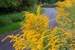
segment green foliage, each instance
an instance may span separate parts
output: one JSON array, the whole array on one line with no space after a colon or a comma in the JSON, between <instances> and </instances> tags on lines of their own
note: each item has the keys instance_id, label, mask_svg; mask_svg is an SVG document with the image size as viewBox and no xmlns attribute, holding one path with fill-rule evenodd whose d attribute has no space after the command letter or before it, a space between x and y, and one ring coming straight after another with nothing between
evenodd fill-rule
<instances>
[{"instance_id":1,"label":"green foliage","mask_svg":"<svg viewBox=\"0 0 75 50\"><path fill-rule=\"evenodd\" d=\"M8 24L12 23L11 19L8 17L0 17L0 25L1 27Z\"/></svg>"},{"instance_id":2,"label":"green foliage","mask_svg":"<svg viewBox=\"0 0 75 50\"><path fill-rule=\"evenodd\" d=\"M0 15L0 27L5 26L3 25L8 25L12 23L22 21L23 19L22 13L12 13L12 14Z\"/></svg>"},{"instance_id":3,"label":"green foliage","mask_svg":"<svg viewBox=\"0 0 75 50\"><path fill-rule=\"evenodd\" d=\"M38 5L38 0L26 0L23 5L25 6L26 11L33 11L35 9L36 5L37 3Z\"/></svg>"},{"instance_id":4,"label":"green foliage","mask_svg":"<svg viewBox=\"0 0 75 50\"><path fill-rule=\"evenodd\" d=\"M44 0L44 2L51 4L55 3L59 0Z\"/></svg>"},{"instance_id":5,"label":"green foliage","mask_svg":"<svg viewBox=\"0 0 75 50\"><path fill-rule=\"evenodd\" d=\"M9 25L3 26L5 27L0 27L0 35L8 32L11 32L20 28L21 22L16 22L14 23L13 23Z\"/></svg>"},{"instance_id":6,"label":"green foliage","mask_svg":"<svg viewBox=\"0 0 75 50\"><path fill-rule=\"evenodd\" d=\"M33 9L33 8L38 2L38 0L0 0L0 8L3 8L1 9L6 8L3 10L1 10L5 12L6 11L16 11L17 10L18 11L27 10L25 11L29 10Z\"/></svg>"},{"instance_id":7,"label":"green foliage","mask_svg":"<svg viewBox=\"0 0 75 50\"><path fill-rule=\"evenodd\" d=\"M35 4L39 1L37 0L27 0L28 4L34 5Z\"/></svg>"},{"instance_id":8,"label":"green foliage","mask_svg":"<svg viewBox=\"0 0 75 50\"><path fill-rule=\"evenodd\" d=\"M13 7L18 7L20 4L21 3L17 0L0 0L0 7L6 7L4 8Z\"/></svg>"}]
</instances>

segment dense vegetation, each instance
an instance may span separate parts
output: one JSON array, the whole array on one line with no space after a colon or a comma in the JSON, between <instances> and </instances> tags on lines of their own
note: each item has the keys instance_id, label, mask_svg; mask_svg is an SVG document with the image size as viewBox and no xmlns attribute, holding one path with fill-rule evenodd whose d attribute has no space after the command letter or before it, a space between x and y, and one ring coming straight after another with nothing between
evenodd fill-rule
<instances>
[{"instance_id":1,"label":"dense vegetation","mask_svg":"<svg viewBox=\"0 0 75 50\"><path fill-rule=\"evenodd\" d=\"M75 25L75 23L74 25L75 21L72 19L68 17L72 17L69 15L75 15L68 12L72 11L70 12L75 13L69 8L73 8L72 7L75 3L75 1L73 0L66 0L63 2L59 2L61 1L57 2L58 7L56 8L58 11L56 18L58 25L54 28L52 29L51 27L47 27L49 26L49 18L46 16L41 15L40 12L40 7L37 8L36 13L36 14L29 12L25 12L24 16L26 17L24 20L22 25L21 28L23 32L23 34L11 35L9 35L5 38L8 38L9 37L13 43L13 48L14 46L15 50L20 50L29 49L30 48L32 50L75 50L75 35L74 37L75 33L74 35L75 32L73 30L74 30L75 30L75 28L72 30L71 30L73 27L74 26L70 27L67 26Z\"/></svg>"}]
</instances>

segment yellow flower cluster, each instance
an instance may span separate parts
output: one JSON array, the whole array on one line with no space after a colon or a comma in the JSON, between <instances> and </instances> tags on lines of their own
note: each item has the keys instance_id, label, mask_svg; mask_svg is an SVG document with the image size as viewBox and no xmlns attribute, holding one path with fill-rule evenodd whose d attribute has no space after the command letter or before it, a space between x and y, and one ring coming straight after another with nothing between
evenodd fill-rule
<instances>
[{"instance_id":1,"label":"yellow flower cluster","mask_svg":"<svg viewBox=\"0 0 75 50\"><path fill-rule=\"evenodd\" d=\"M11 35L7 36L12 40L9 42L13 42L14 43L13 46L15 49L16 50L25 50L23 49L27 48L27 44L26 40L22 38L22 34L20 37L19 34L15 35Z\"/></svg>"},{"instance_id":2,"label":"yellow flower cluster","mask_svg":"<svg viewBox=\"0 0 75 50\"><path fill-rule=\"evenodd\" d=\"M72 32L72 28L74 24L73 24L73 21L70 16L71 15L70 12L68 10L71 9L71 7L73 7L73 5L75 5L75 0L64 0L63 2L61 2L60 1L56 3L58 7L57 7L57 10L58 12L57 12L57 21L59 26L60 25L61 28L64 28L65 30L67 30L67 31L64 32L64 38L66 38L67 37L67 39L69 39L68 43L70 41L70 44L68 45L71 48L71 50L75 50L74 47L75 47L75 45L73 45L74 43L72 41L75 41L75 40L72 40L73 38L72 37L74 36L72 34L71 32ZM75 30L75 27L74 30ZM74 31L73 34L74 34ZM68 28L68 27L70 27ZM69 31L68 30L69 30ZM68 31L68 32L67 31Z\"/></svg>"},{"instance_id":3,"label":"yellow flower cluster","mask_svg":"<svg viewBox=\"0 0 75 50\"><path fill-rule=\"evenodd\" d=\"M47 28L48 30L48 18L45 16L37 14L39 15L37 15L33 13L26 12L25 15L26 16L25 21L24 21L22 26L23 30L24 33L19 36L20 35L15 35L17 36L13 35L13 37L11 34L10 37L12 42L14 42L13 46L15 49L16 50L24 50L26 48L31 48L31 50L42 50L43 45L41 37L42 36L42 32L46 30Z\"/></svg>"},{"instance_id":4,"label":"yellow flower cluster","mask_svg":"<svg viewBox=\"0 0 75 50\"><path fill-rule=\"evenodd\" d=\"M63 29L56 27L52 30L49 28L48 29L49 25L49 20L47 16L44 16L40 14L36 14L28 12L25 12L24 17L25 15L25 19L23 20L25 20L22 25L23 30L22 28L23 34L13 35L8 36L11 38L11 42L14 42L13 46L15 49L16 50L23 50L29 48L32 50L62 50L60 49L64 50L64 47L67 48L71 49L70 48L69 44L70 46L70 44L67 43L69 42L68 39L69 41L72 36L72 34L71 33L66 31ZM59 14L59 16L62 16L64 14L64 10L62 7L57 10L61 10L58 12L63 12L63 14Z\"/></svg>"},{"instance_id":5,"label":"yellow flower cluster","mask_svg":"<svg viewBox=\"0 0 75 50\"><path fill-rule=\"evenodd\" d=\"M67 27L71 28L70 25L74 25L72 23L72 21L69 16L70 16L69 8L70 9L74 4L75 6L75 1L73 0L65 0L62 2L59 1L55 4L57 4L57 8L56 6L57 11L57 15L56 18L58 19L56 19L59 26L62 27L67 28ZM70 23L70 24L69 25L69 23ZM64 24L64 25L63 26L63 24Z\"/></svg>"},{"instance_id":6,"label":"yellow flower cluster","mask_svg":"<svg viewBox=\"0 0 75 50\"><path fill-rule=\"evenodd\" d=\"M23 26L25 30L31 30L33 29L39 31L41 30L39 29L43 30L47 28L48 28L48 22L49 24L48 19L46 16L33 14L34 13L27 13L29 12L25 13L26 18L25 19L25 23L23 23Z\"/></svg>"},{"instance_id":7,"label":"yellow flower cluster","mask_svg":"<svg viewBox=\"0 0 75 50\"><path fill-rule=\"evenodd\" d=\"M57 17L58 21L61 17L65 16L68 16L69 14L67 11L67 9L73 6L74 4L75 6L75 1L73 0L65 0L62 2L59 1L55 4L58 6L57 9L58 13L57 11Z\"/></svg>"},{"instance_id":8,"label":"yellow flower cluster","mask_svg":"<svg viewBox=\"0 0 75 50\"><path fill-rule=\"evenodd\" d=\"M34 30L25 30L24 34L23 35L24 39L25 37L29 43L29 45L31 49L32 50L41 50L42 46L42 40L40 40L41 36L42 35L38 32Z\"/></svg>"},{"instance_id":9,"label":"yellow flower cluster","mask_svg":"<svg viewBox=\"0 0 75 50\"><path fill-rule=\"evenodd\" d=\"M24 28L23 31L24 32L23 36L24 34L23 38L24 36L27 40L28 41L29 41L31 48L31 50L42 50L43 44L41 38L40 40L43 30L44 32L47 28L48 30L48 25L49 27L48 22L49 24L47 16L44 16L39 14L35 14L27 12L25 14L26 17L25 20L26 18L25 22L22 27Z\"/></svg>"},{"instance_id":10,"label":"yellow flower cluster","mask_svg":"<svg viewBox=\"0 0 75 50\"><path fill-rule=\"evenodd\" d=\"M70 42L66 40L69 40L67 39L72 40L70 39L71 37L71 33L66 31L63 30L65 29L57 28L56 26L56 28L52 30L48 29L44 30L46 31L40 32L39 32L35 30L25 30L25 32L23 34L14 36L15 35L10 35L9 37L11 38L11 42L14 42L13 46L15 49L16 50L24 50L26 48L31 48L31 50L48 50L46 49L51 50L59 50L61 47L65 47L65 44L67 47L66 48L68 47L69 49L71 48L67 46L69 46L71 45L66 43ZM64 48L62 48L62 49L63 49Z\"/></svg>"},{"instance_id":11,"label":"yellow flower cluster","mask_svg":"<svg viewBox=\"0 0 75 50\"><path fill-rule=\"evenodd\" d=\"M64 8L64 7L68 8L73 6L75 3L75 1L73 0L65 0L62 2L58 1L56 4L60 7Z\"/></svg>"},{"instance_id":12,"label":"yellow flower cluster","mask_svg":"<svg viewBox=\"0 0 75 50\"><path fill-rule=\"evenodd\" d=\"M11 42L14 42L13 46L15 48L15 50L24 50L26 48L27 49L27 48L31 48L31 50L47 50L48 49L48 50L59 50L59 48L61 48L61 45L63 47L65 46L65 43L66 45L69 46L69 44L66 44L67 43L67 39L69 38L69 40L71 39L69 37L70 37L70 35L71 33L68 32L65 32L63 29L62 30L56 27L55 29L51 30L47 28L44 30L43 31L40 31L41 30L44 28L41 26L42 28L39 29L39 31L37 31L37 26L35 27L35 29L32 26L34 26L32 24L30 26L28 26L29 28L26 27L28 25L22 26L26 28L23 31L25 32L22 34L21 35L18 34L18 35L10 35L9 37L11 38ZM34 20L34 18L32 18L33 20L32 20L32 23L35 22L33 21ZM30 18L28 18L29 20ZM42 19L40 19L41 21ZM70 47L67 47L70 48ZM38 19L38 18L37 18ZM46 19L46 18L45 18ZM37 21L38 22L38 21ZM43 21L42 21L43 22ZM30 24L30 23L29 23ZM47 25L46 25L47 26ZM62 48L63 49L63 48Z\"/></svg>"},{"instance_id":13,"label":"yellow flower cluster","mask_svg":"<svg viewBox=\"0 0 75 50\"><path fill-rule=\"evenodd\" d=\"M66 46L67 44L65 44L65 42L67 42L68 37L67 37L69 34L65 34L65 32L64 31L62 31L62 29L56 27L55 29L53 29L53 31L51 31L51 35L49 36L49 43L51 47L49 48L49 50L60 50L60 48L64 46L64 43ZM69 40L71 40L70 38ZM63 50L63 48L62 49ZM67 32L66 32L67 33ZM69 44L68 44L69 45ZM69 48L69 47L68 47Z\"/></svg>"}]
</instances>

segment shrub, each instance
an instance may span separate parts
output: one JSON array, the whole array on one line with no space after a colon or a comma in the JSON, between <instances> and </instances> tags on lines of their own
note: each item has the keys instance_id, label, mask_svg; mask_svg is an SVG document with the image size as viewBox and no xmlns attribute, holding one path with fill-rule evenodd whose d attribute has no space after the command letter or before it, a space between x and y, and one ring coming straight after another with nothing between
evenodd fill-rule
<instances>
[{"instance_id":1,"label":"shrub","mask_svg":"<svg viewBox=\"0 0 75 50\"><path fill-rule=\"evenodd\" d=\"M0 0L0 7L1 11L0 9L1 12L6 12L4 11L9 12L17 11L28 10L26 9L30 10L28 9L34 7L35 4L37 4L38 0Z\"/></svg>"},{"instance_id":2,"label":"shrub","mask_svg":"<svg viewBox=\"0 0 75 50\"><path fill-rule=\"evenodd\" d=\"M18 7L20 4L19 0L0 0L0 7L6 7L4 8L13 7Z\"/></svg>"}]
</instances>

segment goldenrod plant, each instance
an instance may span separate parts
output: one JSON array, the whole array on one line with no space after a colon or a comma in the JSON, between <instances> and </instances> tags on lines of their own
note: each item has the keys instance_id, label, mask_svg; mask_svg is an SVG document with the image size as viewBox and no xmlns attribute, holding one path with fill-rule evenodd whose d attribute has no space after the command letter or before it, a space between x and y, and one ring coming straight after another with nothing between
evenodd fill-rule
<instances>
[{"instance_id":1,"label":"goldenrod plant","mask_svg":"<svg viewBox=\"0 0 75 50\"><path fill-rule=\"evenodd\" d=\"M63 27L68 29L72 29L74 24L73 25L74 22L71 18L70 9L75 5L75 1L73 0L65 0L62 2L59 1L55 4L57 5L56 9L57 7L57 22L60 27ZM63 26L63 24L64 24L64 25Z\"/></svg>"},{"instance_id":2,"label":"goldenrod plant","mask_svg":"<svg viewBox=\"0 0 75 50\"><path fill-rule=\"evenodd\" d=\"M23 32L23 33L15 35L11 35L7 36L12 39L11 40L10 42L13 42L13 46L15 49L16 50L23 50L31 48L29 49L31 50L75 50L72 41L73 43L72 38L73 34L72 36L73 33L67 30L64 29L66 28L57 26L55 28L54 27L52 31L50 27L49 29L49 20L47 16L44 16L39 13L40 12L39 9L40 11L39 7L36 11L37 13L36 14L31 12L25 12L24 17L25 15L25 20L24 20L21 28ZM62 10L57 12L60 12L59 15L57 17L61 16L60 17L65 16L66 15L61 14L60 13L64 13L65 14L64 9L66 9L61 7L63 6L57 8L60 8L57 10ZM58 24L60 21L61 24L62 20L61 23L60 20L57 20ZM69 1L67 0L66 0L64 1ZM63 17L65 18L67 17Z\"/></svg>"},{"instance_id":3,"label":"goldenrod plant","mask_svg":"<svg viewBox=\"0 0 75 50\"><path fill-rule=\"evenodd\" d=\"M11 42L13 42L13 46L15 49L16 50L22 50L30 48L32 50L66 50L67 48L67 50L71 49L71 47L69 41L70 41L72 36L71 37L71 33L64 30L65 29L57 28L56 26L56 28L52 30L48 29L45 30L41 32L39 32L35 30L31 29L29 30L25 30L23 34L19 35L21 34L15 35L10 35L9 37L11 38ZM40 30L41 30L41 29L40 28Z\"/></svg>"},{"instance_id":4,"label":"goldenrod plant","mask_svg":"<svg viewBox=\"0 0 75 50\"><path fill-rule=\"evenodd\" d=\"M74 14L73 15L70 12L71 9L72 9L72 7L74 7L75 4L75 1L74 0L65 0L63 2L58 2L56 3L58 7L57 7L58 12L57 12L57 22L58 22L58 26L65 29L66 31L69 31L68 33L70 32L73 32L69 34L72 34L71 38L70 38L71 40L69 40L70 41L70 47L72 48L70 50L75 50L74 48L75 47L75 44L74 44L75 41L74 39L75 39L74 34L75 32L74 30L75 30L75 27L74 26L75 24L74 23L75 23L75 21L74 20L72 20L72 18L71 18ZM73 17L74 18L74 17ZM70 37L70 36L69 37ZM72 40L73 39L73 40Z\"/></svg>"}]
</instances>

